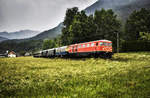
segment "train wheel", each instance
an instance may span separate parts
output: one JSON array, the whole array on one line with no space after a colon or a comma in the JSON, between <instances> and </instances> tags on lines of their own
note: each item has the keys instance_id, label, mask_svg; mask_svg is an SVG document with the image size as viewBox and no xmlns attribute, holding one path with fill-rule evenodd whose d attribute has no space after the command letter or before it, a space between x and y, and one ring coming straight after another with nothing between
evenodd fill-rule
<instances>
[{"instance_id":1,"label":"train wheel","mask_svg":"<svg viewBox=\"0 0 150 98\"><path fill-rule=\"evenodd\" d=\"M108 53L106 53L105 56L106 59L108 59L112 58L112 55Z\"/></svg>"},{"instance_id":2,"label":"train wheel","mask_svg":"<svg viewBox=\"0 0 150 98\"><path fill-rule=\"evenodd\" d=\"M109 53L108 58L111 59L112 57L111 53L110 55Z\"/></svg>"},{"instance_id":3,"label":"train wheel","mask_svg":"<svg viewBox=\"0 0 150 98\"><path fill-rule=\"evenodd\" d=\"M95 54L94 57L97 58L100 56L97 54Z\"/></svg>"}]
</instances>

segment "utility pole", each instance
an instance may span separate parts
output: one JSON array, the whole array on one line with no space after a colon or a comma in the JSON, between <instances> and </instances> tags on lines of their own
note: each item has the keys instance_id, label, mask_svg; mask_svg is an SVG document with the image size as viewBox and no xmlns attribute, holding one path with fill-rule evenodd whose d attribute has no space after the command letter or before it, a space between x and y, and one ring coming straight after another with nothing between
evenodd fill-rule
<instances>
[{"instance_id":1,"label":"utility pole","mask_svg":"<svg viewBox=\"0 0 150 98\"><path fill-rule=\"evenodd\" d=\"M115 31L117 32L114 32L117 36L116 35L117 39L117 53L119 53L119 32Z\"/></svg>"},{"instance_id":2,"label":"utility pole","mask_svg":"<svg viewBox=\"0 0 150 98\"><path fill-rule=\"evenodd\" d=\"M117 33L117 53L119 53L119 32L115 32Z\"/></svg>"}]
</instances>

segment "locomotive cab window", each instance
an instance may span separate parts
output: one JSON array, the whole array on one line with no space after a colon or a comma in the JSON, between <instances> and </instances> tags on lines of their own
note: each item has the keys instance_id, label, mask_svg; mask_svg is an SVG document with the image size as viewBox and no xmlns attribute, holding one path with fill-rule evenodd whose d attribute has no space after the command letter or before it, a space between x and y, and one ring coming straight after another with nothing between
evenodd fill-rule
<instances>
[{"instance_id":1,"label":"locomotive cab window","mask_svg":"<svg viewBox=\"0 0 150 98\"><path fill-rule=\"evenodd\" d=\"M104 45L103 44L103 42L100 42L100 46Z\"/></svg>"},{"instance_id":2,"label":"locomotive cab window","mask_svg":"<svg viewBox=\"0 0 150 98\"><path fill-rule=\"evenodd\" d=\"M92 43L91 45L93 48L94 44L94 43Z\"/></svg>"},{"instance_id":3,"label":"locomotive cab window","mask_svg":"<svg viewBox=\"0 0 150 98\"><path fill-rule=\"evenodd\" d=\"M112 43L109 43L109 46L112 46Z\"/></svg>"},{"instance_id":4,"label":"locomotive cab window","mask_svg":"<svg viewBox=\"0 0 150 98\"><path fill-rule=\"evenodd\" d=\"M79 48L81 48L81 45L79 45Z\"/></svg>"},{"instance_id":5,"label":"locomotive cab window","mask_svg":"<svg viewBox=\"0 0 150 98\"><path fill-rule=\"evenodd\" d=\"M83 45L83 48L85 48L85 45Z\"/></svg>"},{"instance_id":6,"label":"locomotive cab window","mask_svg":"<svg viewBox=\"0 0 150 98\"><path fill-rule=\"evenodd\" d=\"M106 43L106 46L109 46L109 43Z\"/></svg>"},{"instance_id":7,"label":"locomotive cab window","mask_svg":"<svg viewBox=\"0 0 150 98\"><path fill-rule=\"evenodd\" d=\"M87 47L90 47L89 43L88 45L87 43Z\"/></svg>"},{"instance_id":8,"label":"locomotive cab window","mask_svg":"<svg viewBox=\"0 0 150 98\"><path fill-rule=\"evenodd\" d=\"M107 46L109 46L109 43L107 43Z\"/></svg>"},{"instance_id":9,"label":"locomotive cab window","mask_svg":"<svg viewBox=\"0 0 150 98\"><path fill-rule=\"evenodd\" d=\"M107 43L105 42L102 44L105 46L107 46Z\"/></svg>"}]
</instances>

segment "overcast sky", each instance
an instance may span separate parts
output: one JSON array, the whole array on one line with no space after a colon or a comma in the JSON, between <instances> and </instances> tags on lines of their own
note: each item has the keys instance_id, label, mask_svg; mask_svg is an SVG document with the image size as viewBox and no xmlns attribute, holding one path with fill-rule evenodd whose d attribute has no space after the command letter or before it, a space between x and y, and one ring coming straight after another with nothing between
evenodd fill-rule
<instances>
[{"instance_id":1,"label":"overcast sky","mask_svg":"<svg viewBox=\"0 0 150 98\"><path fill-rule=\"evenodd\" d=\"M9 32L22 30L27 29L42 31L47 30L56 26L61 22L63 21L65 14L67 8L78 7L79 7L80 10L84 9L92 4L98 0L0 0L0 32L4 31L8 31Z\"/></svg>"}]
</instances>

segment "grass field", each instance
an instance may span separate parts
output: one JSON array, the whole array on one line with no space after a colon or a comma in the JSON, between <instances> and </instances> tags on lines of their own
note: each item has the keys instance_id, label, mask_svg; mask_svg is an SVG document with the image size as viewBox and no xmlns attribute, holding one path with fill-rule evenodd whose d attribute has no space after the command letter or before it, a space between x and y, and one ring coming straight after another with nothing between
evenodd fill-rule
<instances>
[{"instance_id":1,"label":"grass field","mask_svg":"<svg viewBox=\"0 0 150 98\"><path fill-rule=\"evenodd\" d=\"M5 97L39 97L39 98L43 97L50 98L48 97L57 98L64 98L62 97L69 98L126 98L150 98L150 52L141 52L139 53L125 53L115 54L112 59L105 59L97 58L99 59L90 58L82 59L56 59L36 58L30 57L8 58L0 58L0 98Z\"/></svg>"}]
</instances>

